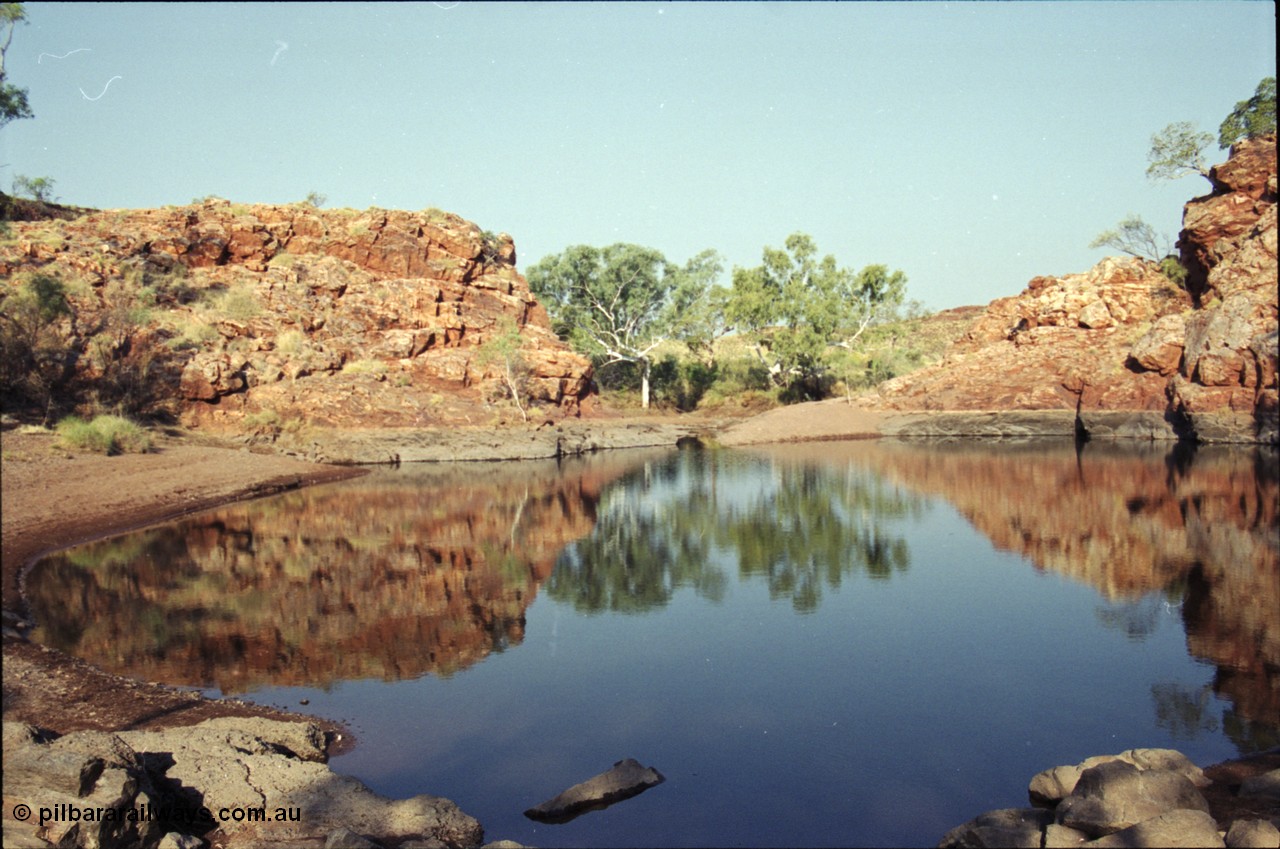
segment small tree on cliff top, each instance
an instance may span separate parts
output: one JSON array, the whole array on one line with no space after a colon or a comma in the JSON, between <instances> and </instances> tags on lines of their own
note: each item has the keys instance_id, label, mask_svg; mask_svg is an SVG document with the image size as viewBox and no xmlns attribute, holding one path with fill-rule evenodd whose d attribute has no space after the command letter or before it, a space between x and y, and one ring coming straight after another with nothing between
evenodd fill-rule
<instances>
[{"instance_id":1,"label":"small tree on cliff top","mask_svg":"<svg viewBox=\"0 0 1280 849\"><path fill-rule=\"evenodd\" d=\"M1173 122L1152 136L1148 160L1147 176L1152 179L1174 179L1193 174L1209 179L1209 167L1204 160L1204 150L1214 140L1211 134L1199 131L1192 122Z\"/></svg>"},{"instance_id":2,"label":"small tree on cliff top","mask_svg":"<svg viewBox=\"0 0 1280 849\"><path fill-rule=\"evenodd\" d=\"M1114 248L1132 256L1154 262L1158 262L1172 253L1172 242L1167 235L1159 235L1139 215L1131 214L1121 221L1114 229L1103 231L1088 245L1092 249L1107 247Z\"/></svg>"},{"instance_id":3,"label":"small tree on cliff top","mask_svg":"<svg viewBox=\"0 0 1280 849\"><path fill-rule=\"evenodd\" d=\"M1240 140L1253 138L1276 130L1276 78L1266 77L1260 81L1253 96L1247 100L1238 102L1233 110L1220 126L1219 137L1220 148L1225 149Z\"/></svg>"}]
</instances>

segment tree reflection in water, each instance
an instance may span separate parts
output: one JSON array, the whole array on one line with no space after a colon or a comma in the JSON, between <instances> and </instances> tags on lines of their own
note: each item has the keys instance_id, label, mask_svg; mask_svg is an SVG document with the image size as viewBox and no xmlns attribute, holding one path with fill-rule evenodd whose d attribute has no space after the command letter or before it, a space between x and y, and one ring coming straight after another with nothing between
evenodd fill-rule
<instances>
[{"instance_id":1,"label":"tree reflection in water","mask_svg":"<svg viewBox=\"0 0 1280 849\"><path fill-rule=\"evenodd\" d=\"M859 572L880 580L907 569L911 559L905 537L892 531L889 522L921 511L922 500L884 483L879 476L851 465L824 464L744 454L686 451L644 465L617 483L602 500L593 533L566 549L547 584L547 594L584 612L638 613L668 604L676 590L685 586L713 602L723 599L732 563L742 579L764 579L772 599L789 599L796 612L810 613L819 607L824 586L837 589L845 577Z\"/></svg>"}]
</instances>

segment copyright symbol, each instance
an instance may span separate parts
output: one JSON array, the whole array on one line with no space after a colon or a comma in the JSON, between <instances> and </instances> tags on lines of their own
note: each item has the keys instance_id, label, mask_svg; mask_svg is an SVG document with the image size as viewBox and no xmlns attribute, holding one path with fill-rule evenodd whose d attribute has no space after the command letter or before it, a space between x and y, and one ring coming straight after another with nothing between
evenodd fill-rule
<instances>
[{"instance_id":1,"label":"copyright symbol","mask_svg":"<svg viewBox=\"0 0 1280 849\"><path fill-rule=\"evenodd\" d=\"M31 815L31 810L28 805L19 803L14 807L13 812L14 818L20 821L25 821L29 819Z\"/></svg>"}]
</instances>

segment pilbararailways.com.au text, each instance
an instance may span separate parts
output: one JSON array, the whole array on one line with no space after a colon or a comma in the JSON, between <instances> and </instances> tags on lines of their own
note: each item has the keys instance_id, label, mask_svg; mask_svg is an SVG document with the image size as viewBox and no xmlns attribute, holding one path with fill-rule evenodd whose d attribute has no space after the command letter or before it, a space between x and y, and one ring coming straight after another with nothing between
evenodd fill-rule
<instances>
[{"instance_id":1,"label":"pilbararailways.com.au text","mask_svg":"<svg viewBox=\"0 0 1280 849\"><path fill-rule=\"evenodd\" d=\"M77 806L73 804L61 803L36 808L37 824L41 826L57 823L86 822L162 822L211 825L229 822L299 822L301 818L301 807L226 807L215 810L205 807L158 804L146 804L124 807ZM13 809L14 818L20 821L29 821L33 812L30 806L19 803Z\"/></svg>"}]
</instances>

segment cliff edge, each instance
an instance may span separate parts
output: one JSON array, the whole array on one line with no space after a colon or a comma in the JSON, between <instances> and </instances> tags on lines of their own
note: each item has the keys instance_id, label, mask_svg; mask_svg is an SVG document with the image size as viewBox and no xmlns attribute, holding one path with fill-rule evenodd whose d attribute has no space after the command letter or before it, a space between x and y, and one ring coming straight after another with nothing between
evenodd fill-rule
<instances>
[{"instance_id":1,"label":"cliff edge","mask_svg":"<svg viewBox=\"0 0 1280 849\"><path fill-rule=\"evenodd\" d=\"M1020 295L992 301L963 337L956 340L941 363L884 383L862 403L870 409L907 414L897 433L965 433L972 416L946 416L951 412L1023 411L1023 422L1074 420L1077 432L1093 436L1195 439L1204 442L1278 442L1277 320L1276 136L1272 134L1233 145L1228 161L1211 169L1212 193L1188 202L1178 246L1188 273L1185 290L1171 283L1153 263L1134 258L1106 258L1084 274L1034 278Z\"/></svg>"}]
</instances>

